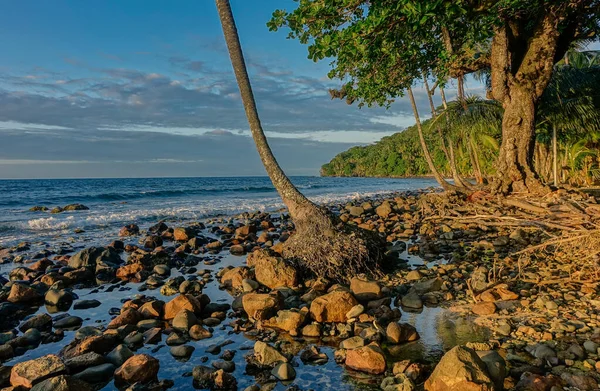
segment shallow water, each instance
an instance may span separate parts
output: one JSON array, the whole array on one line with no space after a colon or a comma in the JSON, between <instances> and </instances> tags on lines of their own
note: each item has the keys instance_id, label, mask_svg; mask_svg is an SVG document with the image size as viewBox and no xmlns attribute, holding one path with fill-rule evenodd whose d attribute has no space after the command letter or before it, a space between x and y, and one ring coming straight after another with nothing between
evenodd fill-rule
<instances>
[{"instance_id":1,"label":"shallow water","mask_svg":"<svg viewBox=\"0 0 600 391\"><path fill-rule=\"evenodd\" d=\"M418 313L403 311L401 321L413 324L421 336L421 340L394 347L388 356L395 361L406 359L428 363L436 362L450 347L472 341L486 341L488 336L485 330L441 307L426 307ZM163 343L156 345L147 345L137 350L137 353L146 353L158 358L160 362L159 379L171 379L176 383L172 390L189 390L192 385L192 378L183 375L191 372L196 365L209 365L219 356L206 353L206 347L228 340L234 341L231 345L225 346L222 350L229 349L237 351L234 360L236 368L233 374L238 382L238 388L242 389L255 383L254 378L245 374L246 363L243 356L250 353L254 342L243 334L235 334L228 325L230 317L214 329L212 338L187 343L197 348L187 362L177 361L169 352L170 348L164 344L167 335L163 335ZM297 357L293 360L297 374L296 380L288 384L278 384L275 390L284 390L291 384L296 384L303 389L330 390L379 389L380 378L346 370L333 360L333 347L321 346L321 351L329 356L329 362L323 365L306 365ZM125 286L110 293L103 292L109 285L103 285L98 293L91 293L95 288L79 289L75 291L80 299L97 299L103 303L97 308L82 310L68 309L69 314L84 318L83 326L106 326L112 317L108 314L111 307L122 307L122 300L130 298L139 293L138 289L141 284L129 283ZM59 342L42 345L4 364L9 365L57 352L74 338L75 331L65 331L65 338ZM232 298L228 292L218 289L218 282L216 278L205 286L204 293L208 294L213 302L232 303ZM239 257L228 254L223 256L220 262L211 266L203 266L201 262L197 267L212 270L214 275L220 269L229 265L238 266L244 263L245 257ZM304 341L285 336L292 343L293 349L300 352L302 348L318 341ZM162 296L158 290L144 290L143 294L167 301L171 300L174 296ZM116 390L111 382L101 390ZM47 308L43 305L35 314L47 312ZM199 360L206 355L210 360L204 364ZM3 265L0 272L9 270L8 265ZM172 276L178 276L174 268ZM419 262L413 257L412 264ZM55 316L64 313L60 312L51 315ZM156 352L157 345L162 347Z\"/></svg>"}]
</instances>

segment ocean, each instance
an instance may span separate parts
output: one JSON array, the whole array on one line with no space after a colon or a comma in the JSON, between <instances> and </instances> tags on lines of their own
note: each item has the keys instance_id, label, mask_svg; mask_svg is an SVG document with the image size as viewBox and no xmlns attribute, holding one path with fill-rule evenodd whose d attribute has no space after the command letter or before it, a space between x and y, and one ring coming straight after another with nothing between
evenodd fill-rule
<instances>
[{"instance_id":1,"label":"ocean","mask_svg":"<svg viewBox=\"0 0 600 391\"><path fill-rule=\"evenodd\" d=\"M192 178L75 179L5 180L0 180L0 246L8 246L25 241L46 241L93 242L115 237L122 226L133 223L145 228L161 220L173 223L182 223L216 217L256 211L274 211L284 206L268 177L199 177ZM436 182L429 178L394 179L384 178L337 178L305 176L291 178L294 184L313 201L324 204L389 193L437 186ZM90 209L52 214L48 211L29 212L32 206L45 206L51 209L56 206L63 206L75 203L83 204Z\"/></svg>"}]
</instances>

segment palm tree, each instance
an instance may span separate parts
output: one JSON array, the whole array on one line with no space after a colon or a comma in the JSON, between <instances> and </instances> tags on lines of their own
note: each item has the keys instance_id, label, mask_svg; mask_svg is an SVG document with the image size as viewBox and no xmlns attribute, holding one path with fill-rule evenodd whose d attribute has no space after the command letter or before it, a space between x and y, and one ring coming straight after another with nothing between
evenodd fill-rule
<instances>
[{"instance_id":1,"label":"palm tree","mask_svg":"<svg viewBox=\"0 0 600 391\"><path fill-rule=\"evenodd\" d=\"M271 150L261 125L255 101L229 0L215 0L229 54L252 135L260 157L269 177L288 209L291 217L295 224L296 232L284 244L283 257L295 263L303 270L337 280L346 280L359 273L366 272L377 272L379 262L382 258L385 249L384 242L377 234L342 223L340 219L324 208L317 206L305 197L292 183L280 167Z\"/></svg>"}]
</instances>

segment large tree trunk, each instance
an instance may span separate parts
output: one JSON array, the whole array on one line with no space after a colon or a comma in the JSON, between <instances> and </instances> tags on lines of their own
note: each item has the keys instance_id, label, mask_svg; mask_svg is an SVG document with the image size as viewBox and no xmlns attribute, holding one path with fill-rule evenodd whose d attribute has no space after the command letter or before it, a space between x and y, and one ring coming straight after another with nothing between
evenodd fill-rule
<instances>
[{"instance_id":1,"label":"large tree trunk","mask_svg":"<svg viewBox=\"0 0 600 391\"><path fill-rule=\"evenodd\" d=\"M285 243L283 253L284 257L296 263L302 270L337 280L344 281L359 273L368 272L376 273L385 250L385 242L376 234L341 223L340 219L327 210L312 203L294 186L278 164L269 146L260 121L246 66L229 0L216 0L217 7L224 35L252 136L255 142L260 157L269 177L288 209L297 231Z\"/></svg>"},{"instance_id":2,"label":"large tree trunk","mask_svg":"<svg viewBox=\"0 0 600 391\"><path fill-rule=\"evenodd\" d=\"M424 155L431 172L436 180L444 190L458 190L457 187L447 182L439 172L436 168L426 143L423 133L422 126L413 93L412 88L408 88L408 94L411 104L415 118L420 142Z\"/></svg>"},{"instance_id":3,"label":"large tree trunk","mask_svg":"<svg viewBox=\"0 0 600 391\"><path fill-rule=\"evenodd\" d=\"M556 56L559 35L557 15L549 11L539 17L532 37L524 42L520 36L525 27L513 22L510 26L506 22L496 28L492 42L491 69L493 97L502 103L505 110L502 123L502 141L497 162L497 173L491 191L501 193L522 192L543 193L549 190L540 180L534 170L532 162L535 134L535 118L536 104L550 81Z\"/></svg>"}]
</instances>

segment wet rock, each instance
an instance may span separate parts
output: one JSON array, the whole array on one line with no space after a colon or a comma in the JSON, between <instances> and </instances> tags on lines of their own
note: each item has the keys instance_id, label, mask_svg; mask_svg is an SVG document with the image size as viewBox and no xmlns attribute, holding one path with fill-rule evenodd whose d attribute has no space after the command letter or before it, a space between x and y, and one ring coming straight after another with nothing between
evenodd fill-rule
<instances>
[{"instance_id":1,"label":"wet rock","mask_svg":"<svg viewBox=\"0 0 600 391\"><path fill-rule=\"evenodd\" d=\"M190 228L184 227L178 227L173 230L173 237L175 241L182 242L186 242L195 236L195 232Z\"/></svg>"},{"instance_id":2,"label":"wet rock","mask_svg":"<svg viewBox=\"0 0 600 391\"><path fill-rule=\"evenodd\" d=\"M260 341L257 341L254 346L254 357L259 364L266 366L272 366L279 362L286 362L289 360L278 351L278 350L264 342Z\"/></svg>"},{"instance_id":3,"label":"wet rock","mask_svg":"<svg viewBox=\"0 0 600 391\"><path fill-rule=\"evenodd\" d=\"M270 327L288 331L296 330L300 328L304 323L306 319L308 310L282 310L277 312L277 316L266 320L262 323L266 327Z\"/></svg>"},{"instance_id":4,"label":"wet rock","mask_svg":"<svg viewBox=\"0 0 600 391\"><path fill-rule=\"evenodd\" d=\"M156 380L160 365L158 360L146 354L138 354L140 355L135 355L130 358L119 368L114 372L115 382L123 384L133 384L138 382L143 383L148 383L151 381Z\"/></svg>"},{"instance_id":5,"label":"wet rock","mask_svg":"<svg viewBox=\"0 0 600 391\"><path fill-rule=\"evenodd\" d=\"M242 298L242 303L244 311L248 314L249 317L258 320L262 320L270 318L276 314L278 310L283 309L283 298L280 293L275 291L269 294L249 293L245 294Z\"/></svg>"},{"instance_id":6,"label":"wet rock","mask_svg":"<svg viewBox=\"0 0 600 391\"><path fill-rule=\"evenodd\" d=\"M312 301L310 308L311 317L318 322L346 322L346 315L358 302L350 292L343 290L338 290L319 297Z\"/></svg>"},{"instance_id":7,"label":"wet rock","mask_svg":"<svg viewBox=\"0 0 600 391\"><path fill-rule=\"evenodd\" d=\"M143 304L138 310L142 317L146 319L158 318L162 318L165 302L158 300L153 300Z\"/></svg>"},{"instance_id":8,"label":"wet rock","mask_svg":"<svg viewBox=\"0 0 600 391\"><path fill-rule=\"evenodd\" d=\"M419 334L415 328L411 325L407 323L402 323L392 322L387 325L386 331L387 341L393 344L397 344L414 341L420 338Z\"/></svg>"},{"instance_id":9,"label":"wet rock","mask_svg":"<svg viewBox=\"0 0 600 391\"><path fill-rule=\"evenodd\" d=\"M73 295L70 291L62 290L50 289L46 294L44 300L46 305L55 306L61 308L68 308L72 303L74 299Z\"/></svg>"},{"instance_id":10,"label":"wet rock","mask_svg":"<svg viewBox=\"0 0 600 391\"><path fill-rule=\"evenodd\" d=\"M119 236L123 237L132 236L138 235L140 232L139 226L135 224L130 224L125 226L124 226L120 229L119 234Z\"/></svg>"},{"instance_id":11,"label":"wet rock","mask_svg":"<svg viewBox=\"0 0 600 391\"><path fill-rule=\"evenodd\" d=\"M369 281L365 279L361 279L357 277L351 279L350 285L350 289L355 298L361 302L366 302L380 298L382 296L382 292L380 284L376 281Z\"/></svg>"},{"instance_id":12,"label":"wet rock","mask_svg":"<svg viewBox=\"0 0 600 391\"><path fill-rule=\"evenodd\" d=\"M114 365L115 367L119 367L126 361L134 355L132 351L126 346L121 344L114 348L111 352L106 355L106 360Z\"/></svg>"},{"instance_id":13,"label":"wet rock","mask_svg":"<svg viewBox=\"0 0 600 391\"><path fill-rule=\"evenodd\" d=\"M494 384L487 371L487 366L479 357L474 350L461 346L456 346L445 354L425 383L425 391L462 391L466 390L481 391L494 391Z\"/></svg>"},{"instance_id":14,"label":"wet rock","mask_svg":"<svg viewBox=\"0 0 600 391\"><path fill-rule=\"evenodd\" d=\"M119 267L116 271L116 277L122 280L126 280L133 279L136 275L138 273L142 272L144 269L143 265L139 263L132 263Z\"/></svg>"},{"instance_id":15,"label":"wet rock","mask_svg":"<svg viewBox=\"0 0 600 391\"><path fill-rule=\"evenodd\" d=\"M401 298L401 305L404 307L412 309L420 309L423 307L423 303L419 296L415 291L411 290L405 295Z\"/></svg>"},{"instance_id":16,"label":"wet rock","mask_svg":"<svg viewBox=\"0 0 600 391\"><path fill-rule=\"evenodd\" d=\"M110 322L107 327L109 329L116 329L122 326L127 325L136 325L142 318L141 314L135 309L131 308L127 308L119 315Z\"/></svg>"},{"instance_id":17,"label":"wet rock","mask_svg":"<svg viewBox=\"0 0 600 391\"><path fill-rule=\"evenodd\" d=\"M297 285L298 279L298 273L294 267L279 257L270 256L266 250L256 250L247 257L247 263L249 267L254 267L255 279L261 284L273 289L283 287L293 287Z\"/></svg>"},{"instance_id":18,"label":"wet rock","mask_svg":"<svg viewBox=\"0 0 600 391\"><path fill-rule=\"evenodd\" d=\"M279 380L282 381L287 381L292 380L296 377L296 373L293 367L289 363L285 362L281 362L272 369L271 374Z\"/></svg>"},{"instance_id":19,"label":"wet rock","mask_svg":"<svg viewBox=\"0 0 600 391\"><path fill-rule=\"evenodd\" d=\"M40 314L32 317L26 320L20 325L19 329L21 332L25 332L28 330L33 328L42 331L46 331L52 329L52 318L47 314Z\"/></svg>"},{"instance_id":20,"label":"wet rock","mask_svg":"<svg viewBox=\"0 0 600 391\"><path fill-rule=\"evenodd\" d=\"M198 320L193 312L186 309L182 309L173 319L172 324L174 328L182 330L187 331L194 325L198 322Z\"/></svg>"},{"instance_id":21,"label":"wet rock","mask_svg":"<svg viewBox=\"0 0 600 391\"><path fill-rule=\"evenodd\" d=\"M62 208L62 211L72 211L89 210L89 207L79 203L74 203L76 204L71 204L67 205Z\"/></svg>"},{"instance_id":22,"label":"wet rock","mask_svg":"<svg viewBox=\"0 0 600 391\"><path fill-rule=\"evenodd\" d=\"M415 390L415 386L411 379L403 374L399 374L392 377L388 377L384 378L380 386L383 391L411 391Z\"/></svg>"},{"instance_id":23,"label":"wet rock","mask_svg":"<svg viewBox=\"0 0 600 391\"><path fill-rule=\"evenodd\" d=\"M180 295L168 302L164 307L164 319L169 320L173 319L181 310L185 309L190 311L196 314L201 314L202 310L200 302L193 296L189 294Z\"/></svg>"},{"instance_id":24,"label":"wet rock","mask_svg":"<svg viewBox=\"0 0 600 391\"><path fill-rule=\"evenodd\" d=\"M188 345L178 345L180 346L175 346L171 347L170 351L171 355L177 358L188 358L191 356L195 349L195 347Z\"/></svg>"},{"instance_id":25,"label":"wet rock","mask_svg":"<svg viewBox=\"0 0 600 391\"><path fill-rule=\"evenodd\" d=\"M144 238L143 245L146 248L151 249L155 249L162 246L163 244L163 240L161 236L155 235L151 235Z\"/></svg>"},{"instance_id":26,"label":"wet rock","mask_svg":"<svg viewBox=\"0 0 600 391\"><path fill-rule=\"evenodd\" d=\"M346 350L354 349L365 346L365 341L362 337L358 336L355 336L348 338L340 342L339 347L342 349L348 349Z\"/></svg>"},{"instance_id":27,"label":"wet rock","mask_svg":"<svg viewBox=\"0 0 600 391\"><path fill-rule=\"evenodd\" d=\"M105 363L105 357L95 352L87 352L87 353L67 359L64 362L67 367L68 367L70 372L72 373L77 371L88 367L100 365ZM111 375L112 377L112 370Z\"/></svg>"},{"instance_id":28,"label":"wet rock","mask_svg":"<svg viewBox=\"0 0 600 391\"><path fill-rule=\"evenodd\" d=\"M45 380L35 385L31 389L31 391L92 391L93 389L89 384L81 380L69 376L63 375L53 377Z\"/></svg>"},{"instance_id":29,"label":"wet rock","mask_svg":"<svg viewBox=\"0 0 600 391\"><path fill-rule=\"evenodd\" d=\"M90 247L78 252L69 259L68 264L71 268L78 269L84 267L93 269L97 272L106 269L115 269L122 261L117 250L111 247Z\"/></svg>"},{"instance_id":30,"label":"wet rock","mask_svg":"<svg viewBox=\"0 0 600 391\"><path fill-rule=\"evenodd\" d=\"M213 337L211 332L200 325L197 324L190 327L189 332L190 337L194 340L201 340Z\"/></svg>"},{"instance_id":31,"label":"wet rock","mask_svg":"<svg viewBox=\"0 0 600 391\"><path fill-rule=\"evenodd\" d=\"M218 361L212 362L211 365L216 369L221 369L226 372L231 373L235 370L235 363L231 361L226 361L220 360Z\"/></svg>"},{"instance_id":32,"label":"wet rock","mask_svg":"<svg viewBox=\"0 0 600 391\"><path fill-rule=\"evenodd\" d=\"M35 302L41 300L42 296L37 290L26 285L18 283L14 283L11 288L10 292L6 300L11 303L26 303Z\"/></svg>"},{"instance_id":33,"label":"wet rock","mask_svg":"<svg viewBox=\"0 0 600 391\"><path fill-rule=\"evenodd\" d=\"M380 374L386 371L386 360L382 350L377 344L373 343L372 344L347 351L346 354L345 365L350 368L359 371L374 374Z\"/></svg>"},{"instance_id":34,"label":"wet rock","mask_svg":"<svg viewBox=\"0 0 600 391\"><path fill-rule=\"evenodd\" d=\"M236 267L225 271L221 276L221 283L228 288L237 289L243 288L243 281L249 279L253 278L253 275L249 268L241 266L243 267Z\"/></svg>"},{"instance_id":35,"label":"wet rock","mask_svg":"<svg viewBox=\"0 0 600 391\"><path fill-rule=\"evenodd\" d=\"M75 378L82 380L89 383L97 383L104 382L112 377L115 370L115 366L110 363L103 364L87 368L84 370L72 376Z\"/></svg>"},{"instance_id":36,"label":"wet rock","mask_svg":"<svg viewBox=\"0 0 600 391\"><path fill-rule=\"evenodd\" d=\"M91 300L82 300L78 301L73 305L73 309L78 310L86 309L95 308L101 305L101 302L97 300L93 299Z\"/></svg>"},{"instance_id":37,"label":"wet rock","mask_svg":"<svg viewBox=\"0 0 600 391\"><path fill-rule=\"evenodd\" d=\"M505 378L507 373L506 368L506 362L500 355L497 351L490 350L486 351L476 351L477 354L485 364L487 368L487 372L490 377L494 383L497 390L502 390Z\"/></svg>"},{"instance_id":38,"label":"wet rock","mask_svg":"<svg viewBox=\"0 0 600 391\"><path fill-rule=\"evenodd\" d=\"M14 357L14 350L12 346L8 344L4 344L0 345L0 360L5 361L3 360L8 360Z\"/></svg>"},{"instance_id":39,"label":"wet rock","mask_svg":"<svg viewBox=\"0 0 600 391\"><path fill-rule=\"evenodd\" d=\"M419 295L422 295L430 292L434 292L439 291L442 287L444 281L440 278L435 278L415 283L413 286L414 291Z\"/></svg>"},{"instance_id":40,"label":"wet rock","mask_svg":"<svg viewBox=\"0 0 600 391\"><path fill-rule=\"evenodd\" d=\"M57 329L70 329L77 328L81 326L83 322L83 318L76 316L66 316L54 322L54 327Z\"/></svg>"},{"instance_id":41,"label":"wet rock","mask_svg":"<svg viewBox=\"0 0 600 391\"><path fill-rule=\"evenodd\" d=\"M13 387L21 386L29 389L34 385L48 378L62 374L66 372L67 368L61 359L58 356L50 354L36 359L15 364L11 371L10 382Z\"/></svg>"}]
</instances>

